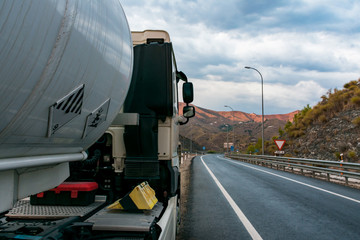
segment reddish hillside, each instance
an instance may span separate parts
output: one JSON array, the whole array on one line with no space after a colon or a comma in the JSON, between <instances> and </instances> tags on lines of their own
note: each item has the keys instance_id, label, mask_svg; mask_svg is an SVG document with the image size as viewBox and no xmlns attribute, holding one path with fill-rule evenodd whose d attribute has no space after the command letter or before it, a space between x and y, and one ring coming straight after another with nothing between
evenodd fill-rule
<instances>
[{"instance_id":1,"label":"reddish hillside","mask_svg":"<svg viewBox=\"0 0 360 240\"><path fill-rule=\"evenodd\" d=\"M218 111L210 110L199 107L198 107L194 105L191 105L195 107L196 111L196 117L201 119L202 118L215 118L219 117L219 115L232 121L239 122L249 122L247 121L261 122L262 120L262 116L254 113L247 113L239 111ZM280 114L264 115L264 120L277 119L283 121L292 121L295 114L299 112L300 111L295 111L290 113L284 114ZM182 110L185 105L184 103L180 103L180 115L182 115Z\"/></svg>"},{"instance_id":2,"label":"reddish hillside","mask_svg":"<svg viewBox=\"0 0 360 240\"><path fill-rule=\"evenodd\" d=\"M196 109L195 117L191 119L187 124L180 127L180 133L182 137L182 144L185 149L190 149L190 138L196 146L202 146L209 150L222 151L224 142L230 137L231 141L235 141L236 149L244 150L249 143L255 141L261 137L261 115L245 113L240 111L216 111L194 106ZM264 122L264 132L265 140L271 140L271 138L279 134L279 128L283 128L287 120L292 120L295 112L287 114L265 115ZM182 110L185 104L181 102L180 107L180 113L182 116Z\"/></svg>"},{"instance_id":3,"label":"reddish hillside","mask_svg":"<svg viewBox=\"0 0 360 240\"><path fill-rule=\"evenodd\" d=\"M294 115L298 113L300 111L298 110L292 112L287 114L281 114L267 115L265 116L269 119L278 119L284 121L292 121L294 117Z\"/></svg>"}]
</instances>

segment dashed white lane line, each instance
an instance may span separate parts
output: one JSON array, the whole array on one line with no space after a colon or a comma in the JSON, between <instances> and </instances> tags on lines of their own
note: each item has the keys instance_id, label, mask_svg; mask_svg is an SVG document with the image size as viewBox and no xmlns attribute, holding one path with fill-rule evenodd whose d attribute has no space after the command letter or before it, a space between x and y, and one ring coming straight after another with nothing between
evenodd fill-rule
<instances>
[{"instance_id":1,"label":"dashed white lane line","mask_svg":"<svg viewBox=\"0 0 360 240\"><path fill-rule=\"evenodd\" d=\"M355 199L350 197L345 196L331 191L318 187L302 182L296 180L283 176L277 174L261 169L241 163L237 162L224 158L218 156L219 159L222 159L230 162L236 164L249 168L262 172L275 176L281 178L309 187L317 190L331 194L357 203L360 203L360 200Z\"/></svg>"},{"instance_id":2,"label":"dashed white lane line","mask_svg":"<svg viewBox=\"0 0 360 240\"><path fill-rule=\"evenodd\" d=\"M262 240L262 238L247 218L228 193L224 188L216 177L213 173L208 167L204 161L202 155L200 158L205 167L225 197L234 211L237 215L239 219L242 223L252 238L253 239L258 240Z\"/></svg>"}]
</instances>

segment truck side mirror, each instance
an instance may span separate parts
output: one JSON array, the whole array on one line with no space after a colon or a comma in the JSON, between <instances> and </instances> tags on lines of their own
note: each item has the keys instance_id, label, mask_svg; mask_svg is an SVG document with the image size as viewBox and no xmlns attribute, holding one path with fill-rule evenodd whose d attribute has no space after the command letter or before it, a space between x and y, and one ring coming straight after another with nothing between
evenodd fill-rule
<instances>
[{"instance_id":1,"label":"truck side mirror","mask_svg":"<svg viewBox=\"0 0 360 240\"><path fill-rule=\"evenodd\" d=\"M184 106L183 109L183 116L188 119L189 118L191 118L195 116L195 108L192 106Z\"/></svg>"},{"instance_id":2,"label":"truck side mirror","mask_svg":"<svg viewBox=\"0 0 360 240\"><path fill-rule=\"evenodd\" d=\"M188 104L189 102L190 104L193 100L193 84L190 82L185 82L183 85L183 101Z\"/></svg>"}]
</instances>

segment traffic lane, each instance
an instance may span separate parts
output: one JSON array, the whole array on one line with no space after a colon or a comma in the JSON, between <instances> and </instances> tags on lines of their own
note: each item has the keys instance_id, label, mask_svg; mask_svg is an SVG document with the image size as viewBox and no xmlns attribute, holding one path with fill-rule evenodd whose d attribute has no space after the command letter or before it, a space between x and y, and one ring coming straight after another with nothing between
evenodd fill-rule
<instances>
[{"instance_id":1,"label":"traffic lane","mask_svg":"<svg viewBox=\"0 0 360 240\"><path fill-rule=\"evenodd\" d=\"M330 191L338 193L342 195L346 195L350 197L351 198L359 198L360 194L360 191L357 189L327 181L321 180L316 178L308 177L301 175L274 169L260 166L256 165L250 164L236 160L229 159L219 155L216 157L225 160L237 162L239 164L243 164L248 166L257 167L258 167L265 170L275 174L281 174L282 176L291 178L295 180L300 181L304 183L313 185L318 187L322 187Z\"/></svg>"},{"instance_id":2,"label":"traffic lane","mask_svg":"<svg viewBox=\"0 0 360 240\"><path fill-rule=\"evenodd\" d=\"M233 211L223 195L212 179L202 163L200 157L197 157L193 159L190 169L190 182L185 215L182 219L182 225L177 239L247 239L251 239L249 235L244 227Z\"/></svg>"},{"instance_id":3,"label":"traffic lane","mask_svg":"<svg viewBox=\"0 0 360 240\"><path fill-rule=\"evenodd\" d=\"M254 213L255 209L245 209L248 205L243 207L244 212L251 212L249 218L253 216L260 216L260 218L269 220L262 223L262 226L269 226L266 232L273 229L274 225L268 223L283 221L281 225L288 226L289 232L284 236L290 236L294 235L302 238L307 236L328 239L335 232L338 237L357 238L358 232L354 223L359 220L354 211L357 212L359 208L359 204L333 195L316 190L300 184L291 182L280 178L274 181L272 175L264 176L261 172L251 171L251 175L258 180L253 188L253 198L249 200L246 196L242 196L243 203L247 201L256 204L260 210L260 213ZM258 201L260 196L268 201ZM317 179L305 178L312 181L319 182ZM265 219L262 212L269 213L269 210L271 214L267 214ZM247 190L241 189L242 193ZM265 168L265 171L272 170ZM305 177L293 175L295 177ZM290 173L283 173L287 175Z\"/></svg>"},{"instance_id":4,"label":"traffic lane","mask_svg":"<svg viewBox=\"0 0 360 240\"><path fill-rule=\"evenodd\" d=\"M247 177L254 177L253 172L248 170L256 168L274 175L279 175L284 178L288 178L294 181L297 181L304 184L307 184L315 188L320 188L344 196L354 199L360 199L360 190L356 189L326 181L304 176L291 173L277 170L265 167L250 164L235 160L227 159L219 156L217 157L226 161L231 161L235 164L240 165L247 166L247 168L239 168L242 172L242 177L244 174L248 174ZM250 178L246 178L247 181Z\"/></svg>"},{"instance_id":5,"label":"traffic lane","mask_svg":"<svg viewBox=\"0 0 360 240\"><path fill-rule=\"evenodd\" d=\"M329 183L288 173L243 163L227 161L205 156L205 162L232 197L256 229L264 239L281 239L285 238L300 239L308 238L325 239L340 237L350 239L357 239L359 234L356 224L359 220L358 214L360 204L355 202L296 183L262 172L252 169L257 168L261 169L304 182L322 187L329 185ZM359 192L349 188L337 185L332 188L343 188L342 193L346 192L360 200Z\"/></svg>"}]
</instances>

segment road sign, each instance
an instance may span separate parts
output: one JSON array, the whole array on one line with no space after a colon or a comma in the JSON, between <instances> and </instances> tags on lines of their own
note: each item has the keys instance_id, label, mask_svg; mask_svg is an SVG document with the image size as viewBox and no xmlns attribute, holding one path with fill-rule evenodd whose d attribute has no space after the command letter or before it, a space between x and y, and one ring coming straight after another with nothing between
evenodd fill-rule
<instances>
[{"instance_id":1,"label":"road sign","mask_svg":"<svg viewBox=\"0 0 360 240\"><path fill-rule=\"evenodd\" d=\"M230 147L231 151L234 151L234 146L233 145Z\"/></svg>"},{"instance_id":2,"label":"road sign","mask_svg":"<svg viewBox=\"0 0 360 240\"><path fill-rule=\"evenodd\" d=\"M275 139L274 141L277 146L279 150L280 151L281 151L286 141L287 140L283 140Z\"/></svg>"},{"instance_id":3,"label":"road sign","mask_svg":"<svg viewBox=\"0 0 360 240\"><path fill-rule=\"evenodd\" d=\"M231 147L232 145L233 147L233 143L229 142L230 143L224 143L224 148L226 149Z\"/></svg>"},{"instance_id":4,"label":"road sign","mask_svg":"<svg viewBox=\"0 0 360 240\"><path fill-rule=\"evenodd\" d=\"M203 148L204 152L206 148L205 147L204 145Z\"/></svg>"}]
</instances>

